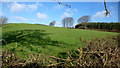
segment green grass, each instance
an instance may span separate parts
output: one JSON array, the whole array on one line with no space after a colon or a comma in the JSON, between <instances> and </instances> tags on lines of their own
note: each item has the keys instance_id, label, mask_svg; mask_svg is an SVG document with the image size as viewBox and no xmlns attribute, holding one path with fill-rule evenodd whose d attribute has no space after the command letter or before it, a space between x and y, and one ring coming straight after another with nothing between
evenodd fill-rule
<instances>
[{"instance_id":1,"label":"green grass","mask_svg":"<svg viewBox=\"0 0 120 68\"><path fill-rule=\"evenodd\" d=\"M2 27L0 27L0 39L2 36Z\"/></svg>"},{"instance_id":2,"label":"green grass","mask_svg":"<svg viewBox=\"0 0 120 68\"><path fill-rule=\"evenodd\" d=\"M45 54L52 55L56 56L63 52L64 52L81 47L85 44L79 40L81 39L79 38L83 38L85 40L91 40L95 38L99 38L106 37L110 35L116 35L117 33L108 32L104 32L88 30L77 29L73 29L58 27L54 27L42 25L26 24L6 24L3 28L3 39L4 37L6 41L7 39L8 44L7 45L3 44L3 50L6 50L14 52L17 56L22 56L20 57L26 58L28 54L33 53L37 55L40 54Z\"/></svg>"}]
</instances>

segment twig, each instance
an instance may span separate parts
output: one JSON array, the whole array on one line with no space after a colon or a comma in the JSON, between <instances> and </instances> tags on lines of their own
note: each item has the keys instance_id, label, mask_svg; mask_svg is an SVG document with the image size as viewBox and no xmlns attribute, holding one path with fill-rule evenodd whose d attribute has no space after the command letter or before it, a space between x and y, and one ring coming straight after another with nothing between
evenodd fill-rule
<instances>
[{"instance_id":1,"label":"twig","mask_svg":"<svg viewBox=\"0 0 120 68\"><path fill-rule=\"evenodd\" d=\"M48 65L45 66L53 66L63 63L63 62L59 63L56 63Z\"/></svg>"},{"instance_id":2,"label":"twig","mask_svg":"<svg viewBox=\"0 0 120 68\"><path fill-rule=\"evenodd\" d=\"M4 39L0 39L0 41L4 41L6 45L7 43Z\"/></svg>"},{"instance_id":3,"label":"twig","mask_svg":"<svg viewBox=\"0 0 120 68\"><path fill-rule=\"evenodd\" d=\"M66 4L61 2L58 0L57 1L59 5L64 5L68 7L69 8L71 8L71 5Z\"/></svg>"},{"instance_id":4,"label":"twig","mask_svg":"<svg viewBox=\"0 0 120 68\"><path fill-rule=\"evenodd\" d=\"M72 61L72 60L60 58L54 56L50 56L43 54L41 54L47 56L48 57L60 60L67 61Z\"/></svg>"}]
</instances>

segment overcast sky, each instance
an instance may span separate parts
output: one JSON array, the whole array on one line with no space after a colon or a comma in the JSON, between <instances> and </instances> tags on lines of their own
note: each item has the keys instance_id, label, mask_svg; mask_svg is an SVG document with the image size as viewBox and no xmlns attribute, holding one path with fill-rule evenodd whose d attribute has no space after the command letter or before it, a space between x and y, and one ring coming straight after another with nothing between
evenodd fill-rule
<instances>
[{"instance_id":1,"label":"overcast sky","mask_svg":"<svg viewBox=\"0 0 120 68\"><path fill-rule=\"evenodd\" d=\"M71 8L65 7L67 6L58 5L58 3L56 2L2 2L2 12L1 10L0 15L4 16L8 18L10 23L22 23L39 24L43 24L48 25L51 21L55 21L58 23L54 26L62 26L61 24L61 20L65 17L73 17L76 25L77 23L77 19L85 15L87 15L91 16L91 21L94 22L117 22L118 20L118 3L116 2L108 2L107 4L108 10L112 13L108 16L106 18L104 12L105 14L104 6L103 2L65 2L63 3L68 4L72 6Z\"/></svg>"}]
</instances>

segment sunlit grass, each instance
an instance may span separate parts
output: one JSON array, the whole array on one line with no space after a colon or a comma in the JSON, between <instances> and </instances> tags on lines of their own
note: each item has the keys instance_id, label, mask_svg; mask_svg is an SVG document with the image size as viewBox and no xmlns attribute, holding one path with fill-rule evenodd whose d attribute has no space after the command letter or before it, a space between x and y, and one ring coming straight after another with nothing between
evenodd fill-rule
<instances>
[{"instance_id":1,"label":"sunlit grass","mask_svg":"<svg viewBox=\"0 0 120 68\"><path fill-rule=\"evenodd\" d=\"M40 30L44 32L41 32L48 35L42 37L45 38L50 38L50 40L49 44L44 44L39 43L38 45L32 44L23 44L25 45L21 44L21 41L23 40L16 42L11 42L7 44L9 45L3 45L3 50L8 50L13 52L18 56L23 56L21 57L26 58L27 56L27 54L32 53L32 52L37 55L42 53L43 54L53 55L57 56L60 53L65 52L70 50L75 49L79 47L81 47L86 43L84 43L79 39L81 38L85 40L91 40L95 38L101 38L106 37L110 35L115 35L118 33L106 32L94 31L90 30L74 29L66 28L58 27L54 27L42 25L26 24L6 24L3 28L3 36L5 36L4 34L8 33L8 34L12 32L23 30L28 30L32 32L35 31L36 30ZM31 40L35 39L34 37L38 37L38 38L37 42L41 42L41 40L39 40L39 35L42 35L38 33L40 32L36 33L36 35L33 35L33 39L31 37ZM54 46L50 45L51 42L52 44L52 41L57 41L59 42L54 44L58 45L60 46ZM8 43L11 40L7 40ZM25 37L28 38L29 40L29 37ZM14 41L16 40L14 39L13 39ZM27 41L22 41L25 42ZM44 42L47 43L49 42ZM34 33L30 33L32 34ZM60 42L60 45L59 44Z\"/></svg>"}]
</instances>

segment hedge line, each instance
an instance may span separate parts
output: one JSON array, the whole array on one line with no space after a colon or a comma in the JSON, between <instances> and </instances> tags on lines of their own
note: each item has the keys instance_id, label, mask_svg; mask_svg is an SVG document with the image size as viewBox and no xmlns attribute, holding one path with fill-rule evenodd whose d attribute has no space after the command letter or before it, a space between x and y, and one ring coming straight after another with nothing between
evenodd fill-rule
<instances>
[{"instance_id":1,"label":"hedge line","mask_svg":"<svg viewBox=\"0 0 120 68\"><path fill-rule=\"evenodd\" d=\"M86 26L88 29L101 29L109 31L119 31L120 33L120 23L87 23ZM85 24L79 24L75 26L75 28L79 28L85 26Z\"/></svg>"}]
</instances>

